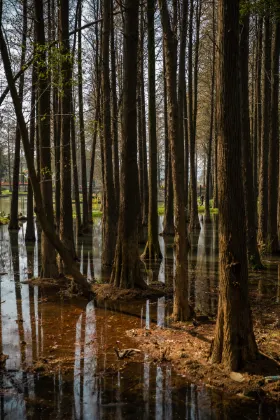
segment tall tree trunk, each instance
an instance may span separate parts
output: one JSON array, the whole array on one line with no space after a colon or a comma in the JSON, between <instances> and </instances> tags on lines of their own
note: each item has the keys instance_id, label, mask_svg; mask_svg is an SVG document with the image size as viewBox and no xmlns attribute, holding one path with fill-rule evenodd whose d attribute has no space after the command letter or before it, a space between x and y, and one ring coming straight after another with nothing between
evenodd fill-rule
<instances>
[{"instance_id":1,"label":"tall tree trunk","mask_svg":"<svg viewBox=\"0 0 280 420\"><path fill-rule=\"evenodd\" d=\"M158 199L157 172L157 153L156 118L156 104L155 81L155 37L154 24L155 4L155 0L148 0L147 5L148 44L148 102L149 122L148 126L149 132L149 202L148 225L148 239L142 258L153 259L155 260L163 257L162 256L159 244L158 233L158 207L157 203Z\"/></svg>"},{"instance_id":2,"label":"tall tree trunk","mask_svg":"<svg viewBox=\"0 0 280 420\"><path fill-rule=\"evenodd\" d=\"M257 42L257 58L256 81L256 93L255 97L257 109L256 114L256 143L255 162L256 169L255 170L255 193L258 197L258 189L257 187L259 179L260 174L259 173L261 153L261 147L262 125L262 91L261 87L262 79L262 72L263 50L263 17L261 16L258 23Z\"/></svg>"},{"instance_id":3,"label":"tall tree trunk","mask_svg":"<svg viewBox=\"0 0 280 420\"><path fill-rule=\"evenodd\" d=\"M36 20L35 26L36 28L36 40L38 48L36 55L38 58L36 64L37 68L36 71L38 75L38 116L39 132L40 154L41 191L44 209L47 218L50 224L54 226L53 200L52 195L52 175L51 160L50 121L50 89L49 84L50 80L48 72L46 52L44 16L43 9L43 4L42 0L35 0L34 5ZM41 271L40 276L43 278L54 278L58 277L58 271L56 261L56 254L55 249L42 231L41 242Z\"/></svg>"},{"instance_id":4,"label":"tall tree trunk","mask_svg":"<svg viewBox=\"0 0 280 420\"><path fill-rule=\"evenodd\" d=\"M148 174L147 158L146 117L146 107L144 79L144 32L145 30L143 4L141 7L141 27L139 39L138 59L139 63L139 79L138 83L139 93L139 104L138 123L139 131L138 129L139 143L139 157L141 153L141 165L139 168L139 179L140 183L139 187L141 199L140 231L139 240L145 244L147 237L148 214L149 208Z\"/></svg>"},{"instance_id":5,"label":"tall tree trunk","mask_svg":"<svg viewBox=\"0 0 280 420\"><path fill-rule=\"evenodd\" d=\"M70 145L71 121L71 95L72 87L71 83L72 77L72 58L70 57L69 36L69 0L60 0L59 19L59 37L61 52L61 83L63 94L61 100L61 137L60 160L61 189L60 214L60 238L65 246L71 254L74 260L76 256L74 247L73 224L72 204L71 189L71 149Z\"/></svg>"},{"instance_id":6,"label":"tall tree trunk","mask_svg":"<svg viewBox=\"0 0 280 420\"><path fill-rule=\"evenodd\" d=\"M113 8L114 2L111 0L110 30L111 52L111 80L112 102L112 128L113 150L113 166L114 180L115 196L116 212L118 216L120 188L119 175L119 150L118 127L118 115L117 94L116 65L115 42L115 34L114 19Z\"/></svg>"},{"instance_id":7,"label":"tall tree trunk","mask_svg":"<svg viewBox=\"0 0 280 420\"><path fill-rule=\"evenodd\" d=\"M195 119L195 105L194 101L195 93L194 95L195 86L193 72L193 26L194 18L193 20L194 10L194 0L190 0L189 30L188 70L188 92L189 102L188 106L189 112L189 131L190 153L190 200L190 219L189 228L190 230L199 229L200 225L198 217L197 192L197 180L196 176L195 153L196 148L195 135Z\"/></svg>"},{"instance_id":8,"label":"tall tree trunk","mask_svg":"<svg viewBox=\"0 0 280 420\"><path fill-rule=\"evenodd\" d=\"M170 142L168 130L168 112L167 89L166 70L165 57L165 53L163 49L163 57L164 79L164 118L165 152L165 207L163 227L163 234L168 236L172 236L175 234L174 225L174 199L172 179L172 169L170 147Z\"/></svg>"},{"instance_id":9,"label":"tall tree trunk","mask_svg":"<svg viewBox=\"0 0 280 420\"><path fill-rule=\"evenodd\" d=\"M262 111L263 109L262 118L261 140L260 159L259 186L259 208L258 231L258 242L261 244L267 244L267 233L268 211L268 164L269 142L269 136L266 134L269 133L271 102L271 86L270 82L271 72L271 24L268 10L266 12L264 27L264 69L263 73Z\"/></svg>"},{"instance_id":10,"label":"tall tree trunk","mask_svg":"<svg viewBox=\"0 0 280 420\"><path fill-rule=\"evenodd\" d=\"M36 90L37 80L36 67L33 63L32 74L31 102L30 125L30 135L29 133L30 141L30 148L33 160L34 162L34 148L35 142L36 108ZM34 215L33 194L31 182L30 177L28 177L28 184L27 207L27 223L25 237L25 242L34 242L36 238L35 237Z\"/></svg>"},{"instance_id":11,"label":"tall tree trunk","mask_svg":"<svg viewBox=\"0 0 280 420\"><path fill-rule=\"evenodd\" d=\"M20 129L17 124L16 130L15 143L14 157L13 178L13 183L11 203L10 214L10 219L8 228L11 230L19 230L18 219L18 205L19 183L20 159ZM26 51L27 25L27 0L23 0L22 7L22 14L23 18L22 27L21 53L20 65L22 69L25 63ZM18 90L21 103L22 104L23 99L24 77L24 72L20 77Z\"/></svg>"},{"instance_id":12,"label":"tall tree trunk","mask_svg":"<svg viewBox=\"0 0 280 420\"><path fill-rule=\"evenodd\" d=\"M216 45L216 35L215 12L215 0L213 0L212 4L213 10L213 47L212 51L213 57L212 67L211 88L211 94L210 115L210 119L209 138L207 150L207 160L206 181L205 204L205 213L204 222L211 222L210 213L210 197L211 175L212 152L213 134L214 119L215 105L214 103L215 99L214 97L215 93L215 67Z\"/></svg>"},{"instance_id":13,"label":"tall tree trunk","mask_svg":"<svg viewBox=\"0 0 280 420\"><path fill-rule=\"evenodd\" d=\"M219 179L219 221L220 277L218 313L215 334L211 352L211 362L216 363L222 363L227 370L236 371L243 367L246 362L256 359L257 353L257 348L254 335L248 293L248 275L246 245L245 214L242 178L241 155L241 130L239 68L239 0L219 0L218 7L218 60L217 95L218 117L218 157Z\"/></svg>"},{"instance_id":14,"label":"tall tree trunk","mask_svg":"<svg viewBox=\"0 0 280 420\"><path fill-rule=\"evenodd\" d=\"M83 212L82 225L83 231L88 231L88 206L87 183L87 167L86 158L85 135L84 118L83 95L83 81L82 58L82 34L80 30L78 33L78 86L79 108L79 114L80 136L81 158L81 177L82 185L83 207ZM80 1L78 16L78 27L82 27L82 1Z\"/></svg>"},{"instance_id":15,"label":"tall tree trunk","mask_svg":"<svg viewBox=\"0 0 280 420\"><path fill-rule=\"evenodd\" d=\"M279 64L280 42L280 24L278 20L274 24L274 32L272 51L272 62L271 85L272 96L271 97L271 121L269 143L269 154L268 177L268 240L270 251L274 253L279 251L279 244L277 220L278 193L279 175Z\"/></svg>"},{"instance_id":16,"label":"tall tree trunk","mask_svg":"<svg viewBox=\"0 0 280 420\"><path fill-rule=\"evenodd\" d=\"M95 59L96 83L96 95L95 110L95 114L93 130L94 130L93 134L91 152L90 173L89 178L88 201L89 211L88 209L89 218L89 222L92 223L92 202L93 186L93 182L95 162L95 155L97 139L98 129L98 123L100 119L100 89L101 85L100 70L100 47L99 36L101 25L100 23L99 25L95 25L96 48ZM99 1L96 5L95 16L97 20L99 16Z\"/></svg>"},{"instance_id":17,"label":"tall tree trunk","mask_svg":"<svg viewBox=\"0 0 280 420\"><path fill-rule=\"evenodd\" d=\"M77 156L76 125L76 116L75 111L74 94L72 88L71 93L70 107L71 111L71 118L70 123L71 127L70 131L71 139L71 153L72 159L73 177L73 181L74 197L76 213L76 231L78 236L82 235L82 223L80 199L79 186L79 178L78 169ZM71 76L73 72L73 69L71 69Z\"/></svg>"},{"instance_id":18,"label":"tall tree trunk","mask_svg":"<svg viewBox=\"0 0 280 420\"><path fill-rule=\"evenodd\" d=\"M179 136L179 141L183 142L183 149L187 148L185 151L184 166L187 165L188 168L188 136L185 140L185 135L187 134L187 130L184 129L187 125L186 114L186 108L187 104L186 97L186 82L185 78L186 70L186 48L187 40L188 6L188 0L183 1L181 13L180 28L180 40L179 63L178 88L178 112L179 130L178 128ZM188 175L184 167L184 179L185 187L187 190L186 184L188 181ZM187 214L188 200L187 191L185 191L185 210Z\"/></svg>"},{"instance_id":19,"label":"tall tree trunk","mask_svg":"<svg viewBox=\"0 0 280 420\"><path fill-rule=\"evenodd\" d=\"M262 268L257 242L256 200L255 193L253 186L253 171L251 145L250 127L249 106L248 68L249 52L249 15L245 15L242 20L242 23L240 29L240 70L241 92L241 117L242 139L242 159L243 181L246 220L247 238L247 243L248 259L253 268Z\"/></svg>"},{"instance_id":20,"label":"tall tree trunk","mask_svg":"<svg viewBox=\"0 0 280 420\"><path fill-rule=\"evenodd\" d=\"M184 194L185 190L184 185L184 159L183 142L179 141L178 132L178 108L176 82L176 78L177 62L176 58L177 54L177 44L176 35L171 28L170 19L166 0L159 0L159 6L163 31L165 55L166 59L166 67L168 102L169 123L168 126L171 149L172 175L174 191L175 236L176 258L176 268L174 282L174 295L173 316L176 321L186 321L191 315L191 311L188 302L188 287L186 267L187 249L185 206Z\"/></svg>"},{"instance_id":21,"label":"tall tree trunk","mask_svg":"<svg viewBox=\"0 0 280 420\"><path fill-rule=\"evenodd\" d=\"M140 268L140 262L138 246L138 222L137 218L139 205L138 198L137 142L137 118L136 107L137 64L138 24L138 18L139 0L125 0L124 5L125 14L124 31L123 64L123 97L122 114L123 118L122 127L121 170L120 187L120 208L117 243L113 271L111 277L111 282L115 287L130 288L138 286L145 287L145 283L142 278Z\"/></svg>"},{"instance_id":22,"label":"tall tree trunk","mask_svg":"<svg viewBox=\"0 0 280 420\"><path fill-rule=\"evenodd\" d=\"M111 0L103 0L103 23L102 46L102 82L102 100L103 132L103 136L104 176L104 185L103 189L104 193L103 208L103 221L102 266L111 266L113 263L115 250L116 240L117 219L115 194L113 176L112 149L111 126L110 85L109 58L110 30L110 10Z\"/></svg>"}]
</instances>

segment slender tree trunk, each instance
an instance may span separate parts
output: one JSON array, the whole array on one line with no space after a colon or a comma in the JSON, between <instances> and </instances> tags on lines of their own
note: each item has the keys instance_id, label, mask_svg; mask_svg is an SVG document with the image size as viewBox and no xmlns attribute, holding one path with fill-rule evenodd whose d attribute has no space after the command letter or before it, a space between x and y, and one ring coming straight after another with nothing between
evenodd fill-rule
<instances>
[{"instance_id":1,"label":"slender tree trunk","mask_svg":"<svg viewBox=\"0 0 280 420\"><path fill-rule=\"evenodd\" d=\"M208 223L211 222L210 211L210 197L211 175L212 151L213 135L214 117L215 107L214 103L215 99L215 67L216 45L215 10L215 0L213 0L212 4L213 10L213 48L212 52L213 56L212 68L211 87L211 93L210 116L209 141L208 143L207 156L206 184L205 201L205 213L204 222Z\"/></svg>"},{"instance_id":2,"label":"slender tree trunk","mask_svg":"<svg viewBox=\"0 0 280 420\"><path fill-rule=\"evenodd\" d=\"M241 155L241 130L239 68L239 0L219 0L218 7L218 66L217 89L218 123L218 159L219 181L219 221L220 277L218 313L215 334L211 350L211 362L216 363L222 363L227 370L236 371L243 367L246 362L257 358L257 348L254 335L248 293L248 275L246 245L245 214L242 178Z\"/></svg>"},{"instance_id":3,"label":"slender tree trunk","mask_svg":"<svg viewBox=\"0 0 280 420\"><path fill-rule=\"evenodd\" d=\"M115 33L113 9L114 2L111 0L110 32L111 52L111 79L112 101L112 128L113 150L113 167L114 179L115 197L116 213L118 217L118 214L120 189L119 174L119 150L118 127L118 115L117 94L116 65L115 42Z\"/></svg>"},{"instance_id":4,"label":"slender tree trunk","mask_svg":"<svg viewBox=\"0 0 280 420\"><path fill-rule=\"evenodd\" d=\"M147 238L147 229L148 219L149 201L148 178L147 153L146 123L146 107L144 79L144 58L143 54L144 48L144 17L143 6L141 6L141 27L139 41L139 110L139 125L140 129L138 134L141 135L141 139L139 139L139 148L141 142L141 146L142 164L140 169L139 167L140 175L140 180L142 180L140 185L141 197L141 226L139 238L141 241L145 242Z\"/></svg>"},{"instance_id":5,"label":"slender tree trunk","mask_svg":"<svg viewBox=\"0 0 280 420\"><path fill-rule=\"evenodd\" d=\"M13 183L11 203L10 214L10 219L8 228L11 230L19 230L18 219L18 206L19 184L20 158L20 130L17 124L16 130L15 143L14 157L13 178ZM27 0L23 0L22 7L22 13L23 18L22 29L21 52L21 59L20 63L22 68L25 64L26 50L27 26ZM21 103L22 104L23 99L24 77L24 72L20 77L18 90Z\"/></svg>"},{"instance_id":6,"label":"slender tree trunk","mask_svg":"<svg viewBox=\"0 0 280 420\"><path fill-rule=\"evenodd\" d=\"M188 0L183 1L181 13L180 28L180 40L179 63L178 88L178 110L179 114L178 118L179 124L179 141L183 142L183 150L186 146L188 139L185 139L185 134L188 132L185 129L187 122L184 118L186 117L186 84L185 76L186 72L186 54L187 34L188 12ZM188 146L185 151L184 167L186 165L188 166ZM187 202L188 197L189 196L185 195L185 210L187 214L188 203ZM185 189L188 176L184 168L184 177ZM187 191L184 192L187 193Z\"/></svg>"},{"instance_id":7,"label":"slender tree trunk","mask_svg":"<svg viewBox=\"0 0 280 420\"><path fill-rule=\"evenodd\" d=\"M251 141L250 130L249 107L248 67L249 53L249 15L245 15L242 20L242 24L240 28L240 70L241 92L241 107L242 147L242 158L243 180L245 208L247 235L247 247L249 263L255 268L262 268L257 242L257 236L256 203L253 185L253 169L252 162Z\"/></svg>"},{"instance_id":8,"label":"slender tree trunk","mask_svg":"<svg viewBox=\"0 0 280 420\"><path fill-rule=\"evenodd\" d=\"M37 81L36 66L33 64L32 75L31 102L30 125L30 148L33 160L34 162L34 152L35 136L36 114L36 102L35 104L36 96L36 87ZM31 184L30 177L28 177L28 184L27 207L27 223L25 237L25 242L34 242L36 238L35 237L34 215L33 196L32 186Z\"/></svg>"},{"instance_id":9,"label":"slender tree trunk","mask_svg":"<svg viewBox=\"0 0 280 420\"><path fill-rule=\"evenodd\" d=\"M39 131L40 153L41 192L42 196L43 204L46 216L50 224L54 226L54 216L53 209L52 186L51 150L50 131L50 88L49 86L50 78L48 74L47 61L45 49L45 30L43 8L43 4L42 0L35 0L34 5L36 20L36 38L38 49L36 52L38 58L36 63L38 78L38 117ZM54 278L58 277L58 271L56 261L56 254L55 249L42 231L41 242L41 271L40 276L43 278Z\"/></svg>"},{"instance_id":10,"label":"slender tree trunk","mask_svg":"<svg viewBox=\"0 0 280 420\"><path fill-rule=\"evenodd\" d=\"M195 86L193 72L193 26L194 4L194 0L190 0L189 32L188 71L188 92L189 102L188 106L189 112L189 130L190 152L190 199L191 197L190 206L190 219L189 228L190 230L199 229L200 225L198 217L197 192L197 180L196 176L195 153L196 148L195 135L195 119L196 121L195 112L195 105L194 101L195 97Z\"/></svg>"},{"instance_id":11,"label":"slender tree trunk","mask_svg":"<svg viewBox=\"0 0 280 420\"><path fill-rule=\"evenodd\" d=\"M71 153L72 157L73 177L73 181L74 197L76 213L76 228L78 236L82 235L82 223L80 199L79 186L79 176L78 172L77 153L76 129L76 119L75 112L74 95L72 90L71 92L71 122L70 120L71 127L70 131L71 139ZM72 75L73 70L72 68L71 73Z\"/></svg>"},{"instance_id":12,"label":"slender tree trunk","mask_svg":"<svg viewBox=\"0 0 280 420\"><path fill-rule=\"evenodd\" d=\"M269 143L269 136L266 134L269 133L271 104L271 86L270 82L271 72L271 24L268 10L265 17L264 32L264 62L263 83L262 104L263 116L262 120L260 164L259 183L259 208L258 231L258 243L267 245L268 200L268 165Z\"/></svg>"},{"instance_id":13,"label":"slender tree trunk","mask_svg":"<svg viewBox=\"0 0 280 420\"><path fill-rule=\"evenodd\" d=\"M258 197L258 190L257 186L259 179L260 173L259 173L261 154L261 147L262 125L262 91L261 87L262 79L262 72L263 50L263 17L260 17L258 25L257 44L257 59L256 82L256 93L257 115L257 122L256 133L257 139L256 150L257 148L256 165L257 169L256 170L255 186L256 188L255 192Z\"/></svg>"},{"instance_id":14,"label":"slender tree trunk","mask_svg":"<svg viewBox=\"0 0 280 420\"><path fill-rule=\"evenodd\" d=\"M172 175L174 191L175 236L176 258L176 268L174 282L174 295L173 316L176 321L184 321L190 318L191 314L191 310L188 301L188 288L186 260L187 258L187 246L185 208L184 191L185 193L184 182L184 157L183 142L179 141L178 132L178 108L176 82L177 60L176 61L177 51L177 44L176 35L171 28L170 19L166 0L159 0L159 6L163 31L165 55L166 59L166 67L168 102L169 123L168 126L171 149L172 171Z\"/></svg>"},{"instance_id":15,"label":"slender tree trunk","mask_svg":"<svg viewBox=\"0 0 280 420\"><path fill-rule=\"evenodd\" d=\"M92 202L93 186L93 182L95 162L95 155L97 139L98 129L98 123L100 119L100 89L101 85L100 70L100 47L99 36L101 25L95 25L96 49L95 59L96 79L96 94L95 113L94 124L93 128L94 132L93 133L91 153L90 173L89 180L88 200L89 212L88 210L89 218L89 222L92 223ZM96 18L100 17L99 16L99 2L97 2L96 9Z\"/></svg>"},{"instance_id":16,"label":"slender tree trunk","mask_svg":"<svg viewBox=\"0 0 280 420\"><path fill-rule=\"evenodd\" d=\"M110 27L110 10L111 0L103 0L103 21L102 54L102 81L102 100L103 130L103 135L104 145L103 149L104 163L104 185L103 189L104 193L103 210L103 235L102 266L111 266L113 263L115 250L116 240L117 218L115 193L113 175L112 150L111 125L110 84L109 59Z\"/></svg>"},{"instance_id":17,"label":"slender tree trunk","mask_svg":"<svg viewBox=\"0 0 280 420\"><path fill-rule=\"evenodd\" d=\"M137 218L138 212L138 181L137 158L137 118L136 107L137 64L138 24L138 18L139 0L125 0L124 5L125 14L124 31L123 64L123 97L122 114L123 118L122 127L122 135L120 193L120 210L118 230L118 236L113 271L111 277L111 282L115 287L130 288L138 286L145 287L145 284L142 278L140 268L140 262L138 246L138 222Z\"/></svg>"},{"instance_id":18,"label":"slender tree trunk","mask_svg":"<svg viewBox=\"0 0 280 420\"><path fill-rule=\"evenodd\" d=\"M83 81L82 58L82 34L80 30L78 33L78 86L79 108L79 114L80 136L81 158L81 176L82 186L83 206L83 210L82 227L85 232L88 230L88 206L87 183L87 167L86 158L85 135L84 118L83 95ZM81 27L82 25L82 1L80 1L80 5L78 15L78 26Z\"/></svg>"},{"instance_id":19,"label":"slender tree trunk","mask_svg":"<svg viewBox=\"0 0 280 420\"><path fill-rule=\"evenodd\" d=\"M71 96L72 86L70 81L72 80L72 58L70 57L69 36L69 0L60 0L59 19L59 36L61 53L62 57L61 62L61 83L63 94L61 100L61 137L60 160L61 189L60 200L60 238L65 246L71 254L73 259L76 257L74 245L73 226L72 201L71 192L71 148L70 144L71 122Z\"/></svg>"},{"instance_id":20,"label":"slender tree trunk","mask_svg":"<svg viewBox=\"0 0 280 420\"><path fill-rule=\"evenodd\" d=\"M272 62L271 85L272 96L271 97L271 121L269 143L269 154L268 177L268 241L271 252L275 253L279 251L279 244L277 220L278 193L279 175L279 64L280 42L280 23L278 21L274 23L274 33L272 49Z\"/></svg>"},{"instance_id":21,"label":"slender tree trunk","mask_svg":"<svg viewBox=\"0 0 280 420\"><path fill-rule=\"evenodd\" d=\"M155 0L148 0L147 7L148 40L148 89L149 93L148 97L149 123L148 127L149 131L149 202L148 225L148 239L142 258L151 259L157 259L162 258L162 256L159 244L158 233L158 207L157 203L158 199L157 174L158 169L157 166L157 153L156 118L155 73L155 41L154 24L155 4Z\"/></svg>"},{"instance_id":22,"label":"slender tree trunk","mask_svg":"<svg viewBox=\"0 0 280 420\"><path fill-rule=\"evenodd\" d=\"M165 57L165 53L163 49L163 56L164 78L164 121L165 143L165 208L163 228L163 234L168 236L172 236L175 234L174 225L174 199L172 179L172 169L170 147L170 141L168 131L168 112L167 89L166 70Z\"/></svg>"}]
</instances>

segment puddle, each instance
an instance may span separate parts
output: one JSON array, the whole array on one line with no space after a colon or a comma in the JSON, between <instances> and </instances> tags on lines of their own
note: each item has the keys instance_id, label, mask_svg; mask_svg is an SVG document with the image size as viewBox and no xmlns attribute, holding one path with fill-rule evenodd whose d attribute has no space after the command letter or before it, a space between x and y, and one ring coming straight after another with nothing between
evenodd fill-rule
<instances>
[{"instance_id":1,"label":"puddle","mask_svg":"<svg viewBox=\"0 0 280 420\"><path fill-rule=\"evenodd\" d=\"M0 228L0 352L9 355L5 370L0 370L0 419L19 419L186 419L190 420L219 419L280 419L280 408L274 405L265 405L258 402L247 402L228 399L223 394L204 387L187 384L185 379L175 374L170 364L158 364L153 362L144 354L138 354L130 359L118 360L114 348L118 347L122 349L134 347L135 343L125 334L126 330L143 327L149 328L153 324L168 328L168 316L172 310L171 302L163 297L154 301L102 304L87 302L81 298L61 298L56 290L40 288L22 283L26 279L37 276L40 263L39 243L26 247L24 241L25 223L17 234L9 233L6 225ZM214 314L217 307L217 270L218 266L217 229L210 226L192 239L192 247L188 257L190 289L189 294L197 309L206 314ZM91 278L101 279L101 223L96 219L92 234L78 240L78 253L81 259L81 270ZM172 244L161 239L161 248L165 257L160 265L148 267L150 277L169 284L173 282L174 260ZM252 283L258 293L260 280L265 285L260 292L273 294L275 301L280 297L280 271L274 258L267 273L259 277L255 276Z\"/></svg>"}]
</instances>

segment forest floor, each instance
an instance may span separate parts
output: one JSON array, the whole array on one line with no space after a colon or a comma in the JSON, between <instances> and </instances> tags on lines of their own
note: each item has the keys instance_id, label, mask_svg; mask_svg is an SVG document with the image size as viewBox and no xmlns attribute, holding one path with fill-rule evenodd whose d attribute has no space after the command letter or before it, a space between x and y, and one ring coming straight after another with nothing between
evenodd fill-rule
<instances>
[{"instance_id":1,"label":"forest floor","mask_svg":"<svg viewBox=\"0 0 280 420\"><path fill-rule=\"evenodd\" d=\"M245 398L276 400L280 400L280 304L272 304L271 298L259 300L257 297L251 296L251 300L254 322L254 331L261 357L256 361L246 366L240 373L226 372L221 365L209 364L209 354L215 328L215 322L201 317L197 316L198 321L186 323L169 323L168 328L160 328L154 325L149 329L137 329L127 331L128 336L134 339L142 351L146 353L156 362L171 363L175 372L185 377L188 382L220 390L226 393L239 398ZM266 383L266 376L279 376L279 380L271 383Z\"/></svg>"}]
</instances>

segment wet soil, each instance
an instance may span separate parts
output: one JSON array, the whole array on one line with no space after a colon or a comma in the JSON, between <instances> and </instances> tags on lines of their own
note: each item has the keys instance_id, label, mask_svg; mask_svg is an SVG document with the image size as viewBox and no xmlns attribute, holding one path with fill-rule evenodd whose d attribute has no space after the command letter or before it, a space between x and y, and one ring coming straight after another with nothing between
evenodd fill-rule
<instances>
[{"instance_id":1,"label":"wet soil","mask_svg":"<svg viewBox=\"0 0 280 420\"><path fill-rule=\"evenodd\" d=\"M154 362L170 362L175 372L185 377L187 381L197 385L221 390L227 394L241 398L248 398L279 401L280 397L280 320L280 306L275 304L272 309L268 301L264 299L260 302L253 301L254 330L260 354L259 360L244 367L240 375L235 375L230 372L226 372L222 365L210 364L209 357L211 344L214 336L215 322L211 321L204 321L205 316L199 317L191 323L170 323L166 329L152 324L150 328L134 329L127 332L128 336L133 338L141 350L146 352ZM265 376L279 376L279 380L272 383L265 383Z\"/></svg>"}]
</instances>

